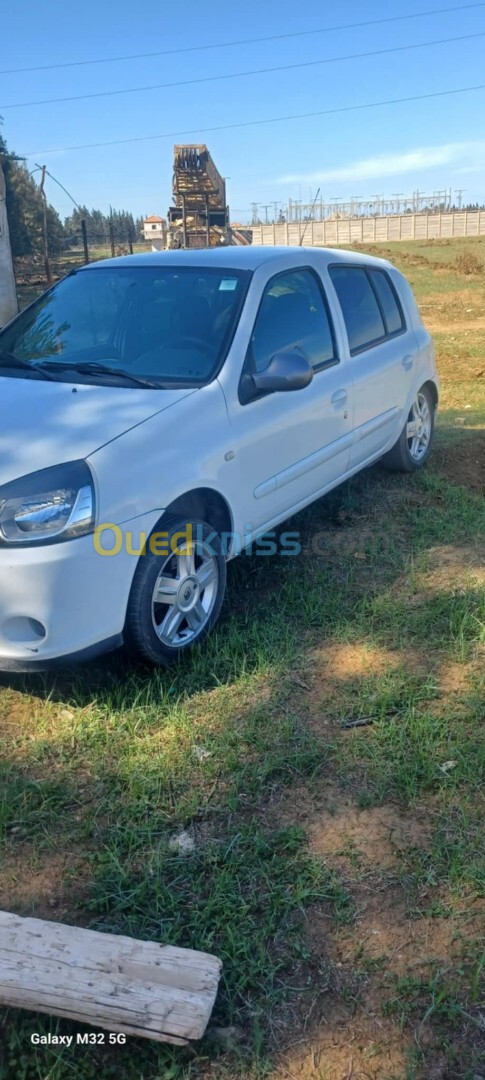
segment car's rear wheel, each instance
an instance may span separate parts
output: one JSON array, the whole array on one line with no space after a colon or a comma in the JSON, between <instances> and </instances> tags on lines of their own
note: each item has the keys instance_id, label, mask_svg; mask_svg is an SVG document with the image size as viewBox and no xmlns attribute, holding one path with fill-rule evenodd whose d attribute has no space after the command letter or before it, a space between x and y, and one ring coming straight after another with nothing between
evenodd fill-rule
<instances>
[{"instance_id":1,"label":"car's rear wheel","mask_svg":"<svg viewBox=\"0 0 485 1080\"><path fill-rule=\"evenodd\" d=\"M125 641L130 651L146 662L165 665L174 662L194 644L200 642L213 627L219 615L224 598L226 579L226 566L219 537L207 522L196 520L171 519L162 522L164 555L152 550L148 542L146 554L141 556L135 575L129 600L125 630Z\"/></svg>"},{"instance_id":2,"label":"car's rear wheel","mask_svg":"<svg viewBox=\"0 0 485 1080\"><path fill-rule=\"evenodd\" d=\"M424 465L430 453L434 432L435 406L431 392L427 386L423 386L418 392L409 412L406 423L396 444L382 459L382 463L388 468L403 471L414 471Z\"/></svg>"}]
</instances>

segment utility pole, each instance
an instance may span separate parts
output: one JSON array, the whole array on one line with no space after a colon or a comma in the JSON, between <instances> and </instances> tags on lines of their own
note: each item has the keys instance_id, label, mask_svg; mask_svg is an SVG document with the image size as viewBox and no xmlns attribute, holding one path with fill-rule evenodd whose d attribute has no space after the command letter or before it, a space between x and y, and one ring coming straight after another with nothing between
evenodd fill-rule
<instances>
[{"instance_id":1,"label":"utility pole","mask_svg":"<svg viewBox=\"0 0 485 1080\"><path fill-rule=\"evenodd\" d=\"M85 264L89 264L89 254L87 234L86 220L83 218L81 221L81 230L83 246L84 256L84 260Z\"/></svg>"},{"instance_id":2,"label":"utility pole","mask_svg":"<svg viewBox=\"0 0 485 1080\"><path fill-rule=\"evenodd\" d=\"M257 226L258 222L258 211L259 203L255 202L252 202L252 224Z\"/></svg>"},{"instance_id":3,"label":"utility pole","mask_svg":"<svg viewBox=\"0 0 485 1080\"><path fill-rule=\"evenodd\" d=\"M113 258L115 254L114 231L112 215L111 207L110 207L109 230L110 247L111 251L111 255Z\"/></svg>"},{"instance_id":4,"label":"utility pole","mask_svg":"<svg viewBox=\"0 0 485 1080\"><path fill-rule=\"evenodd\" d=\"M276 222L278 217L278 206L282 204L281 203L280 201L273 201L274 214L273 221Z\"/></svg>"},{"instance_id":5,"label":"utility pole","mask_svg":"<svg viewBox=\"0 0 485 1080\"><path fill-rule=\"evenodd\" d=\"M455 193L458 197L458 209L461 210L462 206L462 197L466 189L455 189Z\"/></svg>"},{"instance_id":6,"label":"utility pole","mask_svg":"<svg viewBox=\"0 0 485 1080\"><path fill-rule=\"evenodd\" d=\"M270 204L261 204L262 208L265 212L265 223L268 224L269 222L268 216L268 212Z\"/></svg>"},{"instance_id":7,"label":"utility pole","mask_svg":"<svg viewBox=\"0 0 485 1080\"><path fill-rule=\"evenodd\" d=\"M45 165L41 167L42 172L40 186L40 191L43 202L43 235L44 261L45 271L47 283L49 287L52 285L52 278L49 259L48 240L47 200L44 188L45 182L46 167Z\"/></svg>"},{"instance_id":8,"label":"utility pole","mask_svg":"<svg viewBox=\"0 0 485 1080\"><path fill-rule=\"evenodd\" d=\"M320 188L318 188L315 198L313 202L309 217L305 223L304 229L300 239L299 246L303 246L303 242L309 221L312 221L314 209L320 192Z\"/></svg>"}]
</instances>

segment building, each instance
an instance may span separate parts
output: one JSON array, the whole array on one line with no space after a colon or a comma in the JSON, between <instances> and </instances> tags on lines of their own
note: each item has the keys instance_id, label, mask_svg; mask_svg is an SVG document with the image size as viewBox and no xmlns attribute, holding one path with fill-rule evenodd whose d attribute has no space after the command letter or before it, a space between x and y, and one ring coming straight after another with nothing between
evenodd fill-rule
<instances>
[{"instance_id":1,"label":"building","mask_svg":"<svg viewBox=\"0 0 485 1080\"><path fill-rule=\"evenodd\" d=\"M145 240L150 241L163 241L163 247L165 247L167 227L165 219L154 214L146 218L143 223L143 235ZM161 245L157 245L158 249Z\"/></svg>"}]
</instances>

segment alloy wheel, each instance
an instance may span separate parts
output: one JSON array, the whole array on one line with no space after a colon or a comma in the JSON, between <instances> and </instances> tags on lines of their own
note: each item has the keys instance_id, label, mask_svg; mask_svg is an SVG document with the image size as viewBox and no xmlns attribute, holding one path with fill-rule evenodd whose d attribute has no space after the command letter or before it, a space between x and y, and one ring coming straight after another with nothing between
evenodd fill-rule
<instances>
[{"instance_id":1,"label":"alloy wheel","mask_svg":"<svg viewBox=\"0 0 485 1080\"><path fill-rule=\"evenodd\" d=\"M406 428L406 437L410 455L414 462L419 462L425 455L429 445L432 429L432 420L429 405L426 395L420 390L412 406L410 411Z\"/></svg>"},{"instance_id":2,"label":"alloy wheel","mask_svg":"<svg viewBox=\"0 0 485 1080\"><path fill-rule=\"evenodd\" d=\"M163 564L155 584L152 596L152 618L154 629L163 645L170 648L177 649L195 640L203 630L211 616L217 598L219 574L217 558L210 546L199 539L196 543L187 543L185 547L170 554Z\"/></svg>"}]
</instances>

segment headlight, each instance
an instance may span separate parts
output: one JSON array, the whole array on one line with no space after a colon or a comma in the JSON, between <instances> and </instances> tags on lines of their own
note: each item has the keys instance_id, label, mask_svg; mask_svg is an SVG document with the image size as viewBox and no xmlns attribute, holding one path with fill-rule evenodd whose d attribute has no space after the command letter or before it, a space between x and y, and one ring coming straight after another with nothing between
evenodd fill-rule
<instances>
[{"instance_id":1,"label":"headlight","mask_svg":"<svg viewBox=\"0 0 485 1080\"><path fill-rule=\"evenodd\" d=\"M94 486L90 470L85 461L74 461L30 474L0 487L0 545L13 544L52 543L75 538L92 532L94 528L95 512Z\"/></svg>"}]
</instances>

